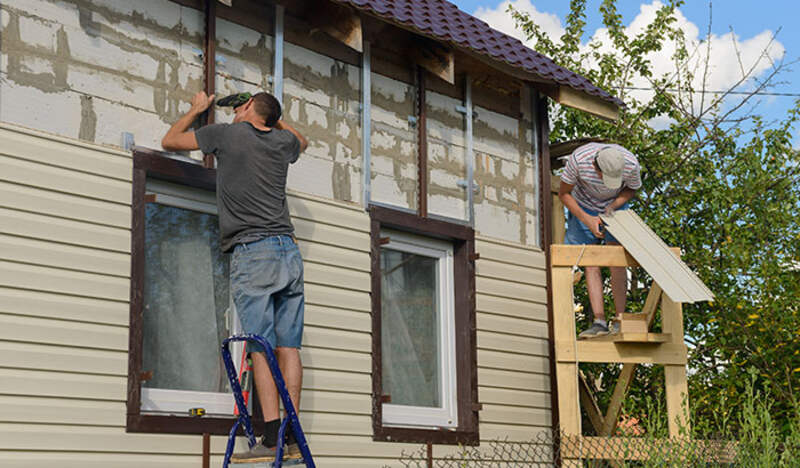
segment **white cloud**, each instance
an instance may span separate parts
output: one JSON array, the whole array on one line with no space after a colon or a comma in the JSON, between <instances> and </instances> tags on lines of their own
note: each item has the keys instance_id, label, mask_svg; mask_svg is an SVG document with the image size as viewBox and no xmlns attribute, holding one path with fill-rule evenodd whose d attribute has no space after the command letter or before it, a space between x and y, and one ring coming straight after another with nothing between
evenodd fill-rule
<instances>
[{"instance_id":1,"label":"white cloud","mask_svg":"<svg viewBox=\"0 0 800 468\"><path fill-rule=\"evenodd\" d=\"M522 31L516 28L515 22L507 11L510 4L519 11L528 13L531 19L537 24L552 38L556 40L564 34L565 29L562 25L560 18L556 15L551 13L541 12L534 7L529 0L505 0L494 8L479 7L472 15L486 22L495 29L517 38L524 42L528 47L532 46L532 42L526 42Z\"/></svg>"},{"instance_id":2,"label":"white cloud","mask_svg":"<svg viewBox=\"0 0 800 468\"><path fill-rule=\"evenodd\" d=\"M678 10L676 26L682 30L690 53L695 51L692 61L695 75L693 83L694 89L726 90L735 85L742 77L742 68L747 74L752 67L752 76L763 78L772 66L772 61L779 62L785 53L785 47L778 41L771 42L773 33L767 29L751 38L742 38L731 32L720 35L712 35L706 43L705 31L702 31ZM560 19L554 14L539 11L527 0L506 0L495 8L479 8L474 14L495 28L523 40L522 33L514 28L514 22L506 11L509 3L519 10L528 12L533 20L555 39L560 38L565 30ZM650 54L649 58L652 64L655 77L672 76L675 72L675 65L672 58L677 46L668 41L662 50ZM657 12L663 5L659 0L641 5L639 13L626 28L626 34L630 37L642 32L646 26L652 22ZM601 50L611 50L612 46L606 28L599 28L591 36L590 42L601 42ZM648 100L653 93L648 91L629 91L628 96L641 100ZM631 84L636 87L649 87L650 83L643 78ZM753 89L755 84L752 80L736 89L742 90ZM708 69L703 86L704 66L708 58ZM700 100L700 94L695 94L695 111ZM652 123L661 127L669 123L665 121ZM707 94L705 103L712 97Z\"/></svg>"}]
</instances>

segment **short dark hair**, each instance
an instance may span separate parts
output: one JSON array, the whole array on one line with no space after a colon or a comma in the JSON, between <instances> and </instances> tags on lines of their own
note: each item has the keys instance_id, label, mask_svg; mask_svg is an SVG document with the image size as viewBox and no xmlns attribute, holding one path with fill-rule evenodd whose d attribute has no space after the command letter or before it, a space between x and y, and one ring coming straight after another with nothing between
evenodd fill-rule
<instances>
[{"instance_id":1,"label":"short dark hair","mask_svg":"<svg viewBox=\"0 0 800 468\"><path fill-rule=\"evenodd\" d=\"M271 127L275 125L282 115L282 110L279 101L271 94L265 92L261 92L256 94L252 97L255 111L258 115L264 118L266 127Z\"/></svg>"}]
</instances>

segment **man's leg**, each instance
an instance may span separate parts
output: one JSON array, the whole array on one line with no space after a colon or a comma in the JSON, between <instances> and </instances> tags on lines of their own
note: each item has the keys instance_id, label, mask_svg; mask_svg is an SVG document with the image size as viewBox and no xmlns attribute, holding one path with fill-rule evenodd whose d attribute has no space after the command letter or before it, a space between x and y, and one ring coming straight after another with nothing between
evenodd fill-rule
<instances>
[{"instance_id":1,"label":"man's leg","mask_svg":"<svg viewBox=\"0 0 800 468\"><path fill-rule=\"evenodd\" d=\"M602 287L602 277L600 267L594 266L586 266L585 270L587 290L593 314L595 320L605 320L604 301Z\"/></svg>"},{"instance_id":2,"label":"man's leg","mask_svg":"<svg viewBox=\"0 0 800 468\"><path fill-rule=\"evenodd\" d=\"M290 396L296 412L299 412L300 395L301 391L303 371L299 352L299 348L287 347L277 347L276 349L279 365L285 381L288 392Z\"/></svg>"},{"instance_id":3,"label":"man's leg","mask_svg":"<svg viewBox=\"0 0 800 468\"><path fill-rule=\"evenodd\" d=\"M617 320L621 320L622 315L625 311L627 298L627 269L624 267L610 267L611 273L611 284L614 301ZM609 242L608 245L621 245L617 242Z\"/></svg>"},{"instance_id":4,"label":"man's leg","mask_svg":"<svg viewBox=\"0 0 800 468\"><path fill-rule=\"evenodd\" d=\"M273 380L271 371L267 362L265 354L260 352L255 352L250 354L253 361L254 379L258 393L260 403L265 422L276 420L280 418L278 392Z\"/></svg>"}]
</instances>

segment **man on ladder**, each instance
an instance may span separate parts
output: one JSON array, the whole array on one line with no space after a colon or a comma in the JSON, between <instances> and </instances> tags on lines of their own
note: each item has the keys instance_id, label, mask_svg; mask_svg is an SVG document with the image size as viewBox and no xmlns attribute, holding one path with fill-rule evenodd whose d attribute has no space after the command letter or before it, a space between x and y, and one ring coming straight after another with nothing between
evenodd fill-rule
<instances>
[{"instance_id":1,"label":"man on ladder","mask_svg":"<svg viewBox=\"0 0 800 468\"><path fill-rule=\"evenodd\" d=\"M217 105L233 107L235 115L232 124L212 124L190 132L189 127L213 102L214 97L200 91L193 97L191 109L172 126L162 140L162 146L169 151L200 150L217 158L217 197L222 251L231 253L231 286L237 311L245 333L260 335L274 348L294 408L299 409L302 369L299 353L303 328L304 306L303 264L293 233L286 196L286 182L289 165L295 162L308 145L307 140L296 130L280 120L281 106L275 97L267 93L239 93L217 101ZM246 452L234 454L230 461L236 463L258 463L274 461L280 421L278 392L261 345L248 343L254 367L254 377L265 422L262 440ZM301 455L292 431L288 431L286 459L299 459Z\"/></svg>"}]
</instances>

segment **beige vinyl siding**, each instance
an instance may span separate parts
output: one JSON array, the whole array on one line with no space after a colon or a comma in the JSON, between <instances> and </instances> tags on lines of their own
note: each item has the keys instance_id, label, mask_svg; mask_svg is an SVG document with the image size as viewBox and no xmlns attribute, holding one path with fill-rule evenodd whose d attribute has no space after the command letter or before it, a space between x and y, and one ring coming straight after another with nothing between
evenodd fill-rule
<instances>
[{"instance_id":1,"label":"beige vinyl siding","mask_svg":"<svg viewBox=\"0 0 800 468\"><path fill-rule=\"evenodd\" d=\"M48 466L55 463L65 467L195 467L200 464L201 436L125 433L130 265L130 192L131 158L127 153L0 124L0 467ZM302 356L305 367L301 417L319 467L398 467L401 450L416 450L417 445L372 442L371 408L371 329L369 216L361 207L299 193L290 193L290 206L306 268L306 323ZM525 441L550 424L547 364L544 258L540 250L481 237L477 243L477 298L479 399L483 404L480 429L482 441L503 438ZM226 437L212 437L212 466L220 466ZM437 447L437 453L448 451L453 447Z\"/></svg>"},{"instance_id":2,"label":"beige vinyl siding","mask_svg":"<svg viewBox=\"0 0 800 468\"><path fill-rule=\"evenodd\" d=\"M547 342L548 337L545 269L546 263L543 252L536 248L480 236L476 243L476 251L481 255L476 264L476 290L479 400L483 406L480 416L480 434L483 441L503 439L522 441L533 439L540 431L551 427L549 366Z\"/></svg>"}]
</instances>

